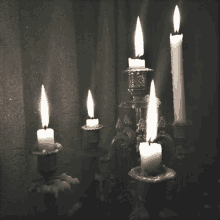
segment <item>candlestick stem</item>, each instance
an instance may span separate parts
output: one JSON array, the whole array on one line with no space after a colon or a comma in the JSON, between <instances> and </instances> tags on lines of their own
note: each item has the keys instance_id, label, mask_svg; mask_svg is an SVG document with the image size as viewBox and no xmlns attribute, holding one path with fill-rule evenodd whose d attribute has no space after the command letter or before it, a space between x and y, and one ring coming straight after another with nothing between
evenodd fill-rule
<instances>
[{"instance_id":1,"label":"candlestick stem","mask_svg":"<svg viewBox=\"0 0 220 220\"><path fill-rule=\"evenodd\" d=\"M136 126L138 123L141 118L141 108L137 108L135 109L136 113Z\"/></svg>"}]
</instances>

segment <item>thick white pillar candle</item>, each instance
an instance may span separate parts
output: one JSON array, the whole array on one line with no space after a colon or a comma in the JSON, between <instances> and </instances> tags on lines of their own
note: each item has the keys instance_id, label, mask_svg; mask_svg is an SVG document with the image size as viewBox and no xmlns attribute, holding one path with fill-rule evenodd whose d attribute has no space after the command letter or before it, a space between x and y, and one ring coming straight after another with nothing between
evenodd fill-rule
<instances>
[{"instance_id":1,"label":"thick white pillar candle","mask_svg":"<svg viewBox=\"0 0 220 220\"><path fill-rule=\"evenodd\" d=\"M144 44L143 35L142 31L139 17L138 16L137 21L135 35L135 56L142 56L144 53ZM129 68L137 69L138 68L145 68L145 60L137 59L133 59L129 58L128 60L129 64Z\"/></svg>"},{"instance_id":2,"label":"thick white pillar candle","mask_svg":"<svg viewBox=\"0 0 220 220\"><path fill-rule=\"evenodd\" d=\"M142 142L139 147L140 151L141 161L141 168L150 175L153 173L157 173L161 166L162 162L162 149L160 144L154 143L149 144L148 142Z\"/></svg>"},{"instance_id":3,"label":"thick white pillar candle","mask_svg":"<svg viewBox=\"0 0 220 220\"><path fill-rule=\"evenodd\" d=\"M37 131L37 133L39 148L41 150L53 150L54 148L54 130L50 128L46 128L48 129L41 129Z\"/></svg>"},{"instance_id":4,"label":"thick white pillar candle","mask_svg":"<svg viewBox=\"0 0 220 220\"><path fill-rule=\"evenodd\" d=\"M93 119L94 117L94 103L92 97L92 96L90 89L88 93L87 106L88 114L91 119L87 119L86 122L86 126L93 127L98 126L99 124L99 119Z\"/></svg>"},{"instance_id":5,"label":"thick white pillar candle","mask_svg":"<svg viewBox=\"0 0 220 220\"><path fill-rule=\"evenodd\" d=\"M42 86L41 99L40 109L41 107L41 111L42 127L44 128L45 126L45 129L42 129L38 130L37 133L38 142L39 148L40 151L45 150L50 151L55 149L54 142L54 130L50 128L47 128L47 127L49 123L49 108L48 103L46 97L46 95L43 84Z\"/></svg>"},{"instance_id":6,"label":"thick white pillar candle","mask_svg":"<svg viewBox=\"0 0 220 220\"><path fill-rule=\"evenodd\" d=\"M175 34L177 35L172 36L172 34L170 34L171 58L172 72L173 89L174 115L174 123L178 123L178 122L182 123L186 123L185 104L184 85L183 68L182 47L183 35ZM178 7L176 6L174 14L174 28L177 33L179 30L180 17Z\"/></svg>"}]
</instances>

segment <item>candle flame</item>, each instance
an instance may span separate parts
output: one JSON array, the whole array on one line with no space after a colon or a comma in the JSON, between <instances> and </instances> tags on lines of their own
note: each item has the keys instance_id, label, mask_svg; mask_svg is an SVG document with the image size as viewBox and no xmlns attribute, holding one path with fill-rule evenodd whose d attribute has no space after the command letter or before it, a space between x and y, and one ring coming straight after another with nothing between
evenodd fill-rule
<instances>
[{"instance_id":1,"label":"candle flame","mask_svg":"<svg viewBox=\"0 0 220 220\"><path fill-rule=\"evenodd\" d=\"M151 141L153 142L155 138L156 140L157 134L157 126L158 118L157 105L156 100L155 89L154 80L152 80L151 84L150 93L150 97L148 106L147 119L147 124L146 129L147 127L146 142Z\"/></svg>"},{"instance_id":2,"label":"candle flame","mask_svg":"<svg viewBox=\"0 0 220 220\"><path fill-rule=\"evenodd\" d=\"M90 118L94 118L94 105L92 95L90 89L88 93L87 106L88 114Z\"/></svg>"},{"instance_id":3,"label":"candle flame","mask_svg":"<svg viewBox=\"0 0 220 220\"><path fill-rule=\"evenodd\" d=\"M43 85L42 84L41 97L41 113L42 127L46 127L44 126L48 127L49 121L49 108L46 95L45 90Z\"/></svg>"},{"instance_id":4,"label":"candle flame","mask_svg":"<svg viewBox=\"0 0 220 220\"><path fill-rule=\"evenodd\" d=\"M140 22L139 16L138 15L137 21L135 35L135 54L136 58L138 56L142 56L144 53L144 45L143 34Z\"/></svg>"},{"instance_id":5,"label":"candle flame","mask_svg":"<svg viewBox=\"0 0 220 220\"><path fill-rule=\"evenodd\" d=\"M179 32L180 22L180 13L177 5L176 5L173 17L174 28L174 32Z\"/></svg>"}]
</instances>

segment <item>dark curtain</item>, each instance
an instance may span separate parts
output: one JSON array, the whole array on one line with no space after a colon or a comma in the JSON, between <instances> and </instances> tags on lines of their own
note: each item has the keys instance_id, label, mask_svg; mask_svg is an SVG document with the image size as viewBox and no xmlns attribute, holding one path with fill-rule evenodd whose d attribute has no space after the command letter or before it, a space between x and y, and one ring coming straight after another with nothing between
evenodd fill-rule
<instances>
[{"instance_id":1,"label":"dark curtain","mask_svg":"<svg viewBox=\"0 0 220 220\"><path fill-rule=\"evenodd\" d=\"M117 108L121 102L131 100L131 96L127 90L127 75L122 73L128 66L128 57L134 57L134 35L137 16L140 16L144 36L145 58L147 66L156 70L154 75L157 97L161 100L160 116L164 115L168 122L173 121L173 103L169 37L173 29L172 19L175 5L178 4L181 15L181 31L183 35L183 49L186 108L187 118L193 121L188 139L196 144L196 154L195 158L199 158L192 169L195 177L200 172L199 168L202 163L212 164L216 151L218 107L217 87L219 71L218 67L217 4L213 1L170 1L130 0L110 1L106 0L94 1L48 0L30 1L0 0L0 62L0 152L1 186L1 209L2 215L28 213L28 209L32 204L27 189L32 179L38 176L36 158L29 154L37 140L36 131L41 128L39 105L41 90L41 85L44 84L50 107L50 118L49 127L54 129L55 141L63 145L64 151L59 154L59 172L79 178L86 188L90 184L89 177L89 162L84 161L82 149L85 144L85 139L82 134L81 126L85 125L87 116L86 99L90 88L95 102L95 116L105 126L101 131L101 139L100 146L109 149L110 143L115 134L115 125L118 117L122 119L126 113L134 120L135 115L133 110L129 111Z\"/></svg>"}]
</instances>

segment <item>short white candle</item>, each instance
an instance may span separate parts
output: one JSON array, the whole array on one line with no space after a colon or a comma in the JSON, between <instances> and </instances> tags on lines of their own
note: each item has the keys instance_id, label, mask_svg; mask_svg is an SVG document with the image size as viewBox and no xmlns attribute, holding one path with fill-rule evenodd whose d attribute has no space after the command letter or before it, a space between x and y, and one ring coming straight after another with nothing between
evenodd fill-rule
<instances>
[{"instance_id":1,"label":"short white candle","mask_svg":"<svg viewBox=\"0 0 220 220\"><path fill-rule=\"evenodd\" d=\"M155 173L156 172L160 169L162 161L162 149L160 144L154 143L149 144L148 142L142 142L139 147L140 151L141 161L141 168L149 174Z\"/></svg>"},{"instance_id":2,"label":"short white candle","mask_svg":"<svg viewBox=\"0 0 220 220\"><path fill-rule=\"evenodd\" d=\"M177 34L173 36L170 34L171 57L172 72L173 88L173 92L174 112L174 123L180 122L181 123L186 123L185 104L184 86L183 67L182 48L183 34ZM176 6L173 19L174 23L174 31L177 32L179 31L180 21L180 16L179 11L177 6Z\"/></svg>"},{"instance_id":3,"label":"short white candle","mask_svg":"<svg viewBox=\"0 0 220 220\"><path fill-rule=\"evenodd\" d=\"M86 121L86 125L92 127L92 126L96 126L99 125L99 119L87 119Z\"/></svg>"},{"instance_id":4,"label":"short white candle","mask_svg":"<svg viewBox=\"0 0 220 220\"><path fill-rule=\"evenodd\" d=\"M138 16L137 21L135 35L135 56L142 56L144 53L144 44L143 35L142 31L139 17ZM129 58L128 60L129 64L129 68L136 69L141 68L145 68L145 60L137 59L133 59Z\"/></svg>"},{"instance_id":5,"label":"short white candle","mask_svg":"<svg viewBox=\"0 0 220 220\"><path fill-rule=\"evenodd\" d=\"M42 126L43 128L45 127L46 129L41 129L37 131L37 136L38 140L39 150L41 151L45 150L50 151L55 149L54 144L54 130L50 128L47 128L47 127L49 123L49 110L48 103L46 97L46 95L43 84L42 86L41 101L41 114Z\"/></svg>"},{"instance_id":6,"label":"short white candle","mask_svg":"<svg viewBox=\"0 0 220 220\"><path fill-rule=\"evenodd\" d=\"M129 68L134 69L145 68L145 60L137 59L133 59L129 58L128 60L129 64Z\"/></svg>"},{"instance_id":7,"label":"short white candle","mask_svg":"<svg viewBox=\"0 0 220 220\"><path fill-rule=\"evenodd\" d=\"M50 128L46 128L48 129L41 129L37 131L38 143L41 145L43 145L43 148L47 150L53 148L54 146L54 130Z\"/></svg>"},{"instance_id":8,"label":"short white candle","mask_svg":"<svg viewBox=\"0 0 220 220\"><path fill-rule=\"evenodd\" d=\"M90 127L94 127L99 125L99 119L94 119L94 103L92 97L92 95L90 89L88 93L87 106L88 114L91 119L87 119L86 121L86 125Z\"/></svg>"}]
</instances>

